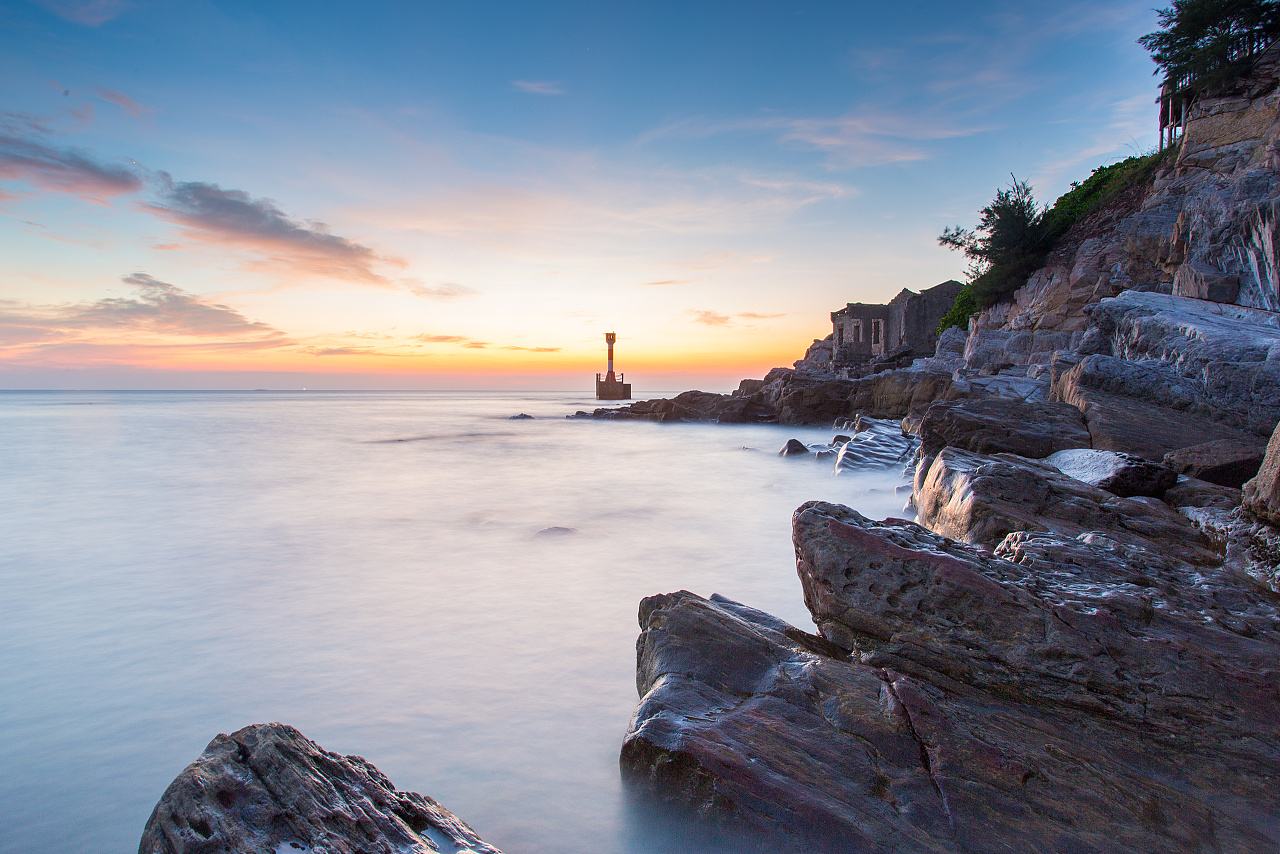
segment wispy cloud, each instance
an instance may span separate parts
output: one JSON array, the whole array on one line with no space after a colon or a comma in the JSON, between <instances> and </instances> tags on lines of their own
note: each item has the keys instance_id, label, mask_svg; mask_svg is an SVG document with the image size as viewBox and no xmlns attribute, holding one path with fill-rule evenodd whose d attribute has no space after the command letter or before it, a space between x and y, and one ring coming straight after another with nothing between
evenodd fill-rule
<instances>
[{"instance_id":1,"label":"wispy cloud","mask_svg":"<svg viewBox=\"0 0 1280 854\"><path fill-rule=\"evenodd\" d=\"M1144 94L1099 105L1087 105L1083 108L1094 115L1105 112L1109 117L1107 123L1096 131L1087 143L1074 150L1058 153L1039 166L1031 179L1033 186L1046 189L1060 185L1064 177L1080 173L1082 169L1098 165L1099 159L1109 156L1113 159L1146 152L1153 141L1150 98Z\"/></svg>"},{"instance_id":2,"label":"wispy cloud","mask_svg":"<svg viewBox=\"0 0 1280 854\"><path fill-rule=\"evenodd\" d=\"M515 90L529 94L544 96L559 96L567 93L560 83L552 81L530 80L513 80L511 84Z\"/></svg>"},{"instance_id":3,"label":"wispy cloud","mask_svg":"<svg viewBox=\"0 0 1280 854\"><path fill-rule=\"evenodd\" d=\"M550 353L559 352L562 348L558 347L540 346L530 347L532 346L506 345L500 349L511 351L519 351L537 353Z\"/></svg>"},{"instance_id":4,"label":"wispy cloud","mask_svg":"<svg viewBox=\"0 0 1280 854\"><path fill-rule=\"evenodd\" d=\"M695 322L711 326L724 326L729 324L733 321L731 316L710 310L692 310Z\"/></svg>"},{"instance_id":5,"label":"wispy cloud","mask_svg":"<svg viewBox=\"0 0 1280 854\"><path fill-rule=\"evenodd\" d=\"M252 320L234 308L199 297L175 285L141 272L125 276L120 280L134 290L130 296L106 297L95 301L57 305L42 305L8 301L0 302L0 351L10 356L15 348L30 356L31 347L78 345L180 346L213 349L266 349L282 347L292 343L284 333L268 324Z\"/></svg>"},{"instance_id":6,"label":"wispy cloud","mask_svg":"<svg viewBox=\"0 0 1280 854\"><path fill-rule=\"evenodd\" d=\"M738 320L763 320L776 319L786 315L782 313L767 313L750 311L727 314L710 310L690 310L695 322L710 326L723 327L733 325Z\"/></svg>"},{"instance_id":7,"label":"wispy cloud","mask_svg":"<svg viewBox=\"0 0 1280 854\"><path fill-rule=\"evenodd\" d=\"M433 286L429 286L408 281L405 286L410 292L419 297L430 299L453 299L458 297L474 295L478 292L464 285L448 282Z\"/></svg>"},{"instance_id":8,"label":"wispy cloud","mask_svg":"<svg viewBox=\"0 0 1280 854\"><path fill-rule=\"evenodd\" d=\"M120 91L106 88L98 88L96 92L97 96L104 101L111 103L119 107L134 118L140 118L153 111L149 107L144 106Z\"/></svg>"},{"instance_id":9,"label":"wispy cloud","mask_svg":"<svg viewBox=\"0 0 1280 854\"><path fill-rule=\"evenodd\" d=\"M643 283L645 286L660 287L674 286L688 284L692 281L688 279L660 279L648 281Z\"/></svg>"},{"instance_id":10,"label":"wispy cloud","mask_svg":"<svg viewBox=\"0 0 1280 854\"><path fill-rule=\"evenodd\" d=\"M141 178L130 168L103 163L79 150L53 146L37 135L16 133L14 116L0 117L0 179L25 183L50 191L75 195L90 201L101 202L116 196L137 192L144 186ZM24 121L30 129L32 123Z\"/></svg>"},{"instance_id":11,"label":"wispy cloud","mask_svg":"<svg viewBox=\"0 0 1280 854\"><path fill-rule=\"evenodd\" d=\"M440 334L422 334L413 336L413 340L419 341L425 343L463 343L469 340L468 336Z\"/></svg>"},{"instance_id":12,"label":"wispy cloud","mask_svg":"<svg viewBox=\"0 0 1280 854\"><path fill-rule=\"evenodd\" d=\"M731 134L767 134L783 144L820 151L826 155L829 165L843 168L866 167L921 160L932 155L926 143L977 135L989 129L982 123L950 123L937 116L920 116L869 109L832 116L792 116L770 115L720 120L703 117L691 117L670 122L648 132L639 139L642 144L667 139L689 138L698 139ZM809 189L830 193L837 185L806 182Z\"/></svg>"},{"instance_id":13,"label":"wispy cloud","mask_svg":"<svg viewBox=\"0 0 1280 854\"><path fill-rule=\"evenodd\" d=\"M332 233L324 223L313 221L298 221L287 215L272 200L253 197L244 191L223 188L216 184L200 182L175 182L166 174L160 173L159 201L143 204L144 208L159 217L179 225L188 239L243 249L256 253L262 266L389 286L389 281L374 269L379 265L400 263L378 255L370 247Z\"/></svg>"},{"instance_id":14,"label":"wispy cloud","mask_svg":"<svg viewBox=\"0 0 1280 854\"><path fill-rule=\"evenodd\" d=\"M62 18L71 22L91 27L99 27L127 11L131 5L127 0L38 0L41 6Z\"/></svg>"}]
</instances>

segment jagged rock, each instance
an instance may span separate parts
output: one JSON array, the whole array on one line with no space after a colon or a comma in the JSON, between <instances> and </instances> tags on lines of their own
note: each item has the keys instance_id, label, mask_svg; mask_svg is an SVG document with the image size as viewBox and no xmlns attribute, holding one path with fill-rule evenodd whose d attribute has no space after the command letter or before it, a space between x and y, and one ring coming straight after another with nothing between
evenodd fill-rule
<instances>
[{"instance_id":1,"label":"jagged rock","mask_svg":"<svg viewBox=\"0 0 1280 854\"><path fill-rule=\"evenodd\" d=\"M1173 295L1224 303L1234 303L1240 292L1240 275L1225 272L1203 261L1189 261L1183 263L1175 273L1173 281Z\"/></svg>"},{"instance_id":2,"label":"jagged rock","mask_svg":"<svg viewBox=\"0 0 1280 854\"><path fill-rule=\"evenodd\" d=\"M947 363L957 366L963 358L968 338L967 333L961 328L953 326L943 331L939 337L936 345L934 358Z\"/></svg>"},{"instance_id":3,"label":"jagged rock","mask_svg":"<svg viewBox=\"0 0 1280 854\"><path fill-rule=\"evenodd\" d=\"M832 372L832 363L835 347L833 333L822 339L815 339L806 351L803 358L794 363L794 367L798 372L828 374Z\"/></svg>"},{"instance_id":4,"label":"jagged rock","mask_svg":"<svg viewBox=\"0 0 1280 854\"><path fill-rule=\"evenodd\" d=\"M1159 497L1177 481L1178 473L1166 466L1129 454L1119 452L1082 449L1056 451L1044 460L1064 474L1122 497L1143 496Z\"/></svg>"},{"instance_id":5,"label":"jagged rock","mask_svg":"<svg viewBox=\"0 0 1280 854\"><path fill-rule=\"evenodd\" d=\"M779 456L786 457L793 457L808 456L811 450L800 440L793 438L787 441L778 453Z\"/></svg>"},{"instance_id":6,"label":"jagged rock","mask_svg":"<svg viewBox=\"0 0 1280 854\"><path fill-rule=\"evenodd\" d=\"M1129 452L1158 462L1168 452L1205 441L1207 437L1249 442L1251 434L1182 407L1192 407L1192 382L1175 375L1169 368L1153 361L1137 362L1094 353L1074 364L1062 360L1054 365L1053 398L1076 406L1082 412L1094 449Z\"/></svg>"},{"instance_id":7,"label":"jagged rock","mask_svg":"<svg viewBox=\"0 0 1280 854\"><path fill-rule=\"evenodd\" d=\"M1105 390L1205 417L1259 435L1268 435L1280 417L1280 315L1271 312L1152 293L1129 292L1088 307L1089 322L1107 343L1109 354L1131 366L1126 370L1109 372Z\"/></svg>"},{"instance_id":8,"label":"jagged rock","mask_svg":"<svg viewBox=\"0 0 1280 854\"><path fill-rule=\"evenodd\" d=\"M1250 577L1270 591L1280 593L1280 530L1267 521L1240 507L1229 508L1209 507L1183 507L1180 511L1225 551L1223 570L1238 572L1241 577Z\"/></svg>"},{"instance_id":9,"label":"jagged rock","mask_svg":"<svg viewBox=\"0 0 1280 854\"><path fill-rule=\"evenodd\" d=\"M1058 450L1089 447L1090 438L1079 409L1064 403L1035 403L1013 398L981 398L935 403L926 410L919 426L922 447L931 455L947 445L980 453L1007 452L1035 458L1044 457Z\"/></svg>"},{"instance_id":10,"label":"jagged rock","mask_svg":"<svg viewBox=\"0 0 1280 854\"><path fill-rule=\"evenodd\" d=\"M508 420L531 420L535 417L526 413L520 413L515 415L509 416Z\"/></svg>"},{"instance_id":11,"label":"jagged rock","mask_svg":"<svg viewBox=\"0 0 1280 854\"><path fill-rule=\"evenodd\" d=\"M1142 571L1094 559L1109 553L1083 542L1080 565L1062 564L1049 573L1033 552L1046 544L1027 540L1009 548L1025 562L995 558L896 519L877 523L836 505L812 501L797 510L793 523L799 576L821 639L719 596L706 600L685 592L647 598L641 605L637 681L642 698L623 746L621 763L630 777L734 825L791 838L764 850L868 851L1171 850L1268 850L1280 843L1280 798L1272 781L1280 754L1280 703L1276 691L1277 614L1269 599L1237 587L1237 577L1156 565Z\"/></svg>"},{"instance_id":12,"label":"jagged rock","mask_svg":"<svg viewBox=\"0 0 1280 854\"><path fill-rule=\"evenodd\" d=\"M1264 460L1260 469L1254 478L1244 485L1243 494L1243 507L1253 514L1274 524L1280 524L1280 424L1272 434L1267 446Z\"/></svg>"},{"instance_id":13,"label":"jagged rock","mask_svg":"<svg viewBox=\"0 0 1280 854\"><path fill-rule=\"evenodd\" d=\"M1220 556L1180 514L1155 499L1121 497L1063 474L1046 461L1035 461L1009 454L986 456L947 447L934 458L913 496L920 523L936 533L993 549L1007 534L1019 531L1047 531L1071 537L1087 534L1103 534L1112 541L1159 552L1170 549L1177 551L1183 560L1203 565L1214 563Z\"/></svg>"},{"instance_id":14,"label":"jagged rock","mask_svg":"<svg viewBox=\"0 0 1280 854\"><path fill-rule=\"evenodd\" d=\"M1247 439L1217 439L1168 452L1163 459L1165 465L1182 474L1225 486L1239 488L1259 471L1265 452L1265 444L1259 440Z\"/></svg>"},{"instance_id":15,"label":"jagged rock","mask_svg":"<svg viewBox=\"0 0 1280 854\"><path fill-rule=\"evenodd\" d=\"M429 797L399 790L376 768L360 756L345 756L326 751L288 725L274 723L253 725L213 739L203 753L169 785L147 822L138 854L214 854L220 852L326 852L330 854L430 854L501 854L454 814Z\"/></svg>"}]
</instances>

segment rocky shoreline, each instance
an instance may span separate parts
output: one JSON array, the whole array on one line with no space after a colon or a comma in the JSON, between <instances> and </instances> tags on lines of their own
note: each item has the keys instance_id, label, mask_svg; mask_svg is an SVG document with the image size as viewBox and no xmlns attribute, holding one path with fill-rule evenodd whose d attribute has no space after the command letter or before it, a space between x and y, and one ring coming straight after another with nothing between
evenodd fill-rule
<instances>
[{"instance_id":1,"label":"rocky shoreline","mask_svg":"<svg viewBox=\"0 0 1280 854\"><path fill-rule=\"evenodd\" d=\"M869 520L850 508L809 502L792 519L797 568L817 636L737 602L680 591L641 602L637 673L641 699L622 748L621 766L637 784L716 819L786 840L797 850L1273 850L1280 846L1280 528L1280 300L1270 243L1280 205L1280 104L1274 55L1241 95L1202 99L1195 108L1178 157L1143 194L1131 194L1076 230L1012 300L941 336L935 356L897 365L871 364L853 377L829 369L830 340L816 342L804 359L724 396L695 393L593 412L595 418L813 424L861 418L900 419L900 432L917 442L911 491L915 520Z\"/></svg>"},{"instance_id":2,"label":"rocky shoreline","mask_svg":"<svg viewBox=\"0 0 1280 854\"><path fill-rule=\"evenodd\" d=\"M851 508L813 501L794 511L796 568L817 634L736 602L680 591L647 597L639 606L638 703L619 758L625 777L658 797L754 835L764 850L869 851L1117 850L1255 851L1280 849L1280 316L1280 59L1273 49L1236 91L1196 101L1176 157L1140 192L1131 192L1078 224L1013 298L942 334L930 358L884 357L851 373L830 370L831 340L815 342L803 359L721 395L702 391L577 414L583 418L833 425L840 434L827 446L788 442L782 456L829 461L834 471L908 465L913 519L869 520ZM437 802L395 788L365 760L327 753L290 728L272 723L221 736L166 791L143 836L143 853L240 850L496 851Z\"/></svg>"}]
</instances>

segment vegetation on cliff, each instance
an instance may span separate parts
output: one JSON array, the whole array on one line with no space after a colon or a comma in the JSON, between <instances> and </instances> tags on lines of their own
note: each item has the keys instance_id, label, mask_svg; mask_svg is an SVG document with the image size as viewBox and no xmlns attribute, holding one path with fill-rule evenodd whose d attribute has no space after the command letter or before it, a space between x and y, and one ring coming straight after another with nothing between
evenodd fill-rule
<instances>
[{"instance_id":1,"label":"vegetation on cliff","mask_svg":"<svg viewBox=\"0 0 1280 854\"><path fill-rule=\"evenodd\" d=\"M1128 189L1149 183L1165 154L1150 153L1096 168L1086 180L1077 182L1050 207L1040 207L1029 183L1014 178L1009 187L998 190L994 199L980 211L979 223L975 228L949 227L938 238L942 245L963 252L970 261L968 282L939 324L939 332L951 326L966 327L969 318L979 310L1009 299L1044 262L1049 253L1076 223L1102 207Z\"/></svg>"},{"instance_id":2,"label":"vegetation on cliff","mask_svg":"<svg viewBox=\"0 0 1280 854\"><path fill-rule=\"evenodd\" d=\"M953 326L965 327L972 314L1009 299L1043 263L1073 226L1129 189L1149 183L1168 151L1141 155L1095 169L1087 179L1076 183L1049 208L1040 208L1028 183L1015 179L981 210L976 228L948 227L939 238L941 245L964 252L969 261L968 282L938 326L939 332ZM1227 85L1249 70L1259 52L1280 35L1280 0L1174 0L1169 7L1158 10L1160 29L1138 39L1150 53L1164 84L1190 96Z\"/></svg>"}]
</instances>

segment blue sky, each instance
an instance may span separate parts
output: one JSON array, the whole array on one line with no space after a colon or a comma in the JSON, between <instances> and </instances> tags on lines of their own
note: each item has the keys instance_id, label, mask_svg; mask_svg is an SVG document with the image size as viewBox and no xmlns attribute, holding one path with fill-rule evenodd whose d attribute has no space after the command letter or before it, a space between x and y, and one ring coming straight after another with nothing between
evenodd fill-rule
<instances>
[{"instance_id":1,"label":"blue sky","mask_svg":"<svg viewBox=\"0 0 1280 854\"><path fill-rule=\"evenodd\" d=\"M827 328L826 313L850 300L880 300L962 274L963 259L935 245L943 226L973 222L976 211L1013 172L1050 201L1095 166L1149 149L1155 142L1153 65L1134 40L1156 23L1149 3L316 4L11 0L0 7L0 386L255 386L270 382L351 387L469 387L511 384L565 387L599 360L599 332L618 327L620 360L653 384L718 386L798 357Z\"/></svg>"}]
</instances>

